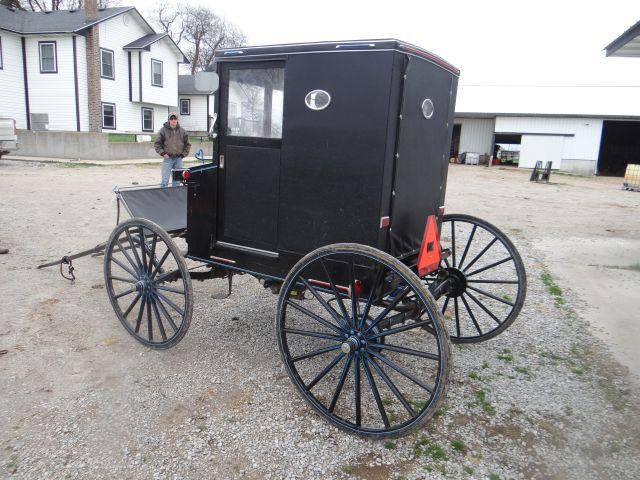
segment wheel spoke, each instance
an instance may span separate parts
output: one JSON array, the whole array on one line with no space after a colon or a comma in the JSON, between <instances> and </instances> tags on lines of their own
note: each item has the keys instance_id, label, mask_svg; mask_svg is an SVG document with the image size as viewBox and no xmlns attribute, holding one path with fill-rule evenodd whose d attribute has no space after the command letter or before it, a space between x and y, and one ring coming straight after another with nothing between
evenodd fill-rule
<instances>
[{"instance_id":1,"label":"wheel spoke","mask_svg":"<svg viewBox=\"0 0 640 480\"><path fill-rule=\"evenodd\" d=\"M138 290L135 287L118 294L113 297L115 299L117 299L135 292Z\"/></svg>"},{"instance_id":2,"label":"wheel spoke","mask_svg":"<svg viewBox=\"0 0 640 480\"><path fill-rule=\"evenodd\" d=\"M335 331L341 334L344 332L337 326L322 318L316 314L310 311L304 307L290 300L286 300L286 304L292 307L301 312L320 323L326 327Z\"/></svg>"},{"instance_id":3,"label":"wheel spoke","mask_svg":"<svg viewBox=\"0 0 640 480\"><path fill-rule=\"evenodd\" d=\"M162 321L156 302L153 296L150 297L151 302L160 332L164 342L167 340L167 336Z\"/></svg>"},{"instance_id":4,"label":"wheel spoke","mask_svg":"<svg viewBox=\"0 0 640 480\"><path fill-rule=\"evenodd\" d=\"M286 333L298 335L307 336L332 340L343 342L344 338L339 336L331 335L319 332L301 330L289 328L283 328L282 331Z\"/></svg>"},{"instance_id":5,"label":"wheel spoke","mask_svg":"<svg viewBox=\"0 0 640 480\"><path fill-rule=\"evenodd\" d=\"M508 301L495 295L480 289L470 286L466 286L470 289L488 297L500 302L508 305L512 307L514 306L514 303Z\"/></svg>"},{"instance_id":6,"label":"wheel spoke","mask_svg":"<svg viewBox=\"0 0 640 480\"><path fill-rule=\"evenodd\" d=\"M153 280L156 285L163 283L167 279L177 275L181 275L181 273L179 269L178 270L174 270L164 273Z\"/></svg>"},{"instance_id":7,"label":"wheel spoke","mask_svg":"<svg viewBox=\"0 0 640 480\"><path fill-rule=\"evenodd\" d=\"M141 255L143 267L144 271L147 272L148 270L147 257L147 246L146 241L142 227L139 227L138 230L139 236L139 240L141 251Z\"/></svg>"},{"instance_id":8,"label":"wheel spoke","mask_svg":"<svg viewBox=\"0 0 640 480\"><path fill-rule=\"evenodd\" d=\"M354 386L355 406L356 426L359 427L361 426L361 391L360 368L360 356L358 352L355 353L354 372Z\"/></svg>"},{"instance_id":9,"label":"wheel spoke","mask_svg":"<svg viewBox=\"0 0 640 480\"><path fill-rule=\"evenodd\" d=\"M116 243L123 254L129 263L134 269L134 270L138 271L139 267L131 258L124 247L121 245L120 241L117 237L116 239Z\"/></svg>"},{"instance_id":10,"label":"wheel spoke","mask_svg":"<svg viewBox=\"0 0 640 480\"><path fill-rule=\"evenodd\" d=\"M158 234L154 232L153 234L153 238L151 251L149 257L150 261L148 267L148 273L151 274L153 267L155 263L155 254L158 236Z\"/></svg>"},{"instance_id":11,"label":"wheel spoke","mask_svg":"<svg viewBox=\"0 0 640 480\"><path fill-rule=\"evenodd\" d=\"M352 320L351 325L354 329L356 326L356 320L359 319L359 312L358 314L359 306L359 300L356 288L355 281L355 269L353 255L351 255L349 263L350 290L351 298L351 310Z\"/></svg>"},{"instance_id":12,"label":"wheel spoke","mask_svg":"<svg viewBox=\"0 0 640 480\"><path fill-rule=\"evenodd\" d=\"M182 317L184 316L184 311L170 300L166 297L157 291L153 293L159 298L163 300L173 309Z\"/></svg>"},{"instance_id":13,"label":"wheel spoke","mask_svg":"<svg viewBox=\"0 0 640 480\"><path fill-rule=\"evenodd\" d=\"M298 277L302 282L318 301L332 317L338 325L342 326L342 328L349 329L348 325L348 321L346 318L342 319L335 309L329 305L325 299L318 293L314 287L310 285L308 281L301 276Z\"/></svg>"},{"instance_id":14,"label":"wheel spoke","mask_svg":"<svg viewBox=\"0 0 640 480\"><path fill-rule=\"evenodd\" d=\"M452 242L452 263L455 268L456 264L456 252L455 231L455 221L451 221L451 233L452 239L451 244Z\"/></svg>"},{"instance_id":15,"label":"wheel spoke","mask_svg":"<svg viewBox=\"0 0 640 480\"><path fill-rule=\"evenodd\" d=\"M373 351L369 351L369 353L393 369L413 382L427 391L431 394L432 392L431 388L429 387L411 373L391 360Z\"/></svg>"},{"instance_id":16,"label":"wheel spoke","mask_svg":"<svg viewBox=\"0 0 640 480\"><path fill-rule=\"evenodd\" d=\"M462 271L465 272L474 264L476 263L476 261L484 255L498 239L499 238L494 236L494 238L490 241L488 245L483 248L476 256Z\"/></svg>"},{"instance_id":17,"label":"wheel spoke","mask_svg":"<svg viewBox=\"0 0 640 480\"><path fill-rule=\"evenodd\" d=\"M345 319L349 317L344 302L342 298L342 294L340 294L327 268L324 258L321 258L320 261L321 264L329 282L332 290L339 306L343 316Z\"/></svg>"},{"instance_id":18,"label":"wheel spoke","mask_svg":"<svg viewBox=\"0 0 640 480\"><path fill-rule=\"evenodd\" d=\"M353 355L349 355L348 359L344 366L333 396L331 403L328 410L332 413L334 410L339 397L345 382L347 376L350 369L351 364L353 360Z\"/></svg>"},{"instance_id":19,"label":"wheel spoke","mask_svg":"<svg viewBox=\"0 0 640 480\"><path fill-rule=\"evenodd\" d=\"M481 329L469 305L464 296L463 294L460 298L461 298L470 317L474 325L480 336L484 335L483 334Z\"/></svg>"},{"instance_id":20,"label":"wheel spoke","mask_svg":"<svg viewBox=\"0 0 640 480\"><path fill-rule=\"evenodd\" d=\"M383 311L369 326L366 330L364 334L368 334L395 306L403 299L404 299L411 289L410 285L407 285L402 292L398 293L390 303Z\"/></svg>"},{"instance_id":21,"label":"wheel spoke","mask_svg":"<svg viewBox=\"0 0 640 480\"><path fill-rule=\"evenodd\" d=\"M460 331L459 311L458 300L456 296L454 299L454 310L455 316L456 328L457 336L459 337L461 336Z\"/></svg>"},{"instance_id":22,"label":"wheel spoke","mask_svg":"<svg viewBox=\"0 0 640 480\"><path fill-rule=\"evenodd\" d=\"M413 349L385 343L386 344L369 344L368 348L384 349L413 356L416 356L433 360L438 361L441 359L438 355Z\"/></svg>"},{"instance_id":23,"label":"wheel spoke","mask_svg":"<svg viewBox=\"0 0 640 480\"><path fill-rule=\"evenodd\" d=\"M385 428L390 428L390 423L383 404L376 384L372 374L370 370L365 357L363 355L362 365L370 387L372 392Z\"/></svg>"},{"instance_id":24,"label":"wheel spoke","mask_svg":"<svg viewBox=\"0 0 640 480\"><path fill-rule=\"evenodd\" d=\"M142 270L142 263L135 247L135 245L131 235L128 229L129 228L125 229L125 233L126 235L135 259L138 266L138 270Z\"/></svg>"},{"instance_id":25,"label":"wheel spoke","mask_svg":"<svg viewBox=\"0 0 640 480\"><path fill-rule=\"evenodd\" d=\"M413 409L402 394L397 387L380 366L376 363L374 359L368 358L368 356L365 356L365 360L371 364L371 365L378 374L385 382L407 411L411 417L415 417L415 413Z\"/></svg>"},{"instance_id":26,"label":"wheel spoke","mask_svg":"<svg viewBox=\"0 0 640 480\"><path fill-rule=\"evenodd\" d=\"M504 263L510 260L513 260L511 256L493 263L480 269L474 271L465 275L468 277L472 276L487 270Z\"/></svg>"},{"instance_id":27,"label":"wheel spoke","mask_svg":"<svg viewBox=\"0 0 640 480\"><path fill-rule=\"evenodd\" d=\"M468 240L467 239L467 243L463 252L462 258L461 258L457 268L461 269L473 239L476 231L477 225L474 224Z\"/></svg>"},{"instance_id":28,"label":"wheel spoke","mask_svg":"<svg viewBox=\"0 0 640 480\"><path fill-rule=\"evenodd\" d=\"M365 320L368 315L373 302L373 300L379 284L383 277L384 269L379 265L377 265L377 270L376 274L374 278L374 283L371 285L370 292L368 299L359 322L358 329L361 330L363 326Z\"/></svg>"},{"instance_id":29,"label":"wheel spoke","mask_svg":"<svg viewBox=\"0 0 640 480\"><path fill-rule=\"evenodd\" d=\"M307 386L306 389L309 391L323 378L340 362L345 355L345 353L341 352L335 357L333 361L328 364Z\"/></svg>"},{"instance_id":30,"label":"wheel spoke","mask_svg":"<svg viewBox=\"0 0 640 480\"><path fill-rule=\"evenodd\" d=\"M162 285L155 285L155 288L161 290L184 295L185 291L183 290L176 289Z\"/></svg>"},{"instance_id":31,"label":"wheel spoke","mask_svg":"<svg viewBox=\"0 0 640 480\"><path fill-rule=\"evenodd\" d=\"M431 320L418 322L412 324L406 325L388 330L384 330L383 332L367 337L369 341L370 340L391 335L405 331L425 326L432 325Z\"/></svg>"},{"instance_id":32,"label":"wheel spoke","mask_svg":"<svg viewBox=\"0 0 640 480\"><path fill-rule=\"evenodd\" d=\"M123 278L124 277L113 276L109 276L108 279L111 280L115 280L124 282L132 284L138 283L135 280Z\"/></svg>"},{"instance_id":33,"label":"wheel spoke","mask_svg":"<svg viewBox=\"0 0 640 480\"><path fill-rule=\"evenodd\" d=\"M153 336L152 315L152 300L150 296L148 299L147 311L148 337L149 341L153 341Z\"/></svg>"},{"instance_id":34,"label":"wheel spoke","mask_svg":"<svg viewBox=\"0 0 640 480\"><path fill-rule=\"evenodd\" d=\"M160 299L156 296L155 297L158 306L160 310L168 321L175 333L179 330L173 319L169 313L164 306Z\"/></svg>"},{"instance_id":35,"label":"wheel spoke","mask_svg":"<svg viewBox=\"0 0 640 480\"><path fill-rule=\"evenodd\" d=\"M143 296L140 308L138 315L135 330L136 335L140 330L141 322L145 307L147 299L146 296Z\"/></svg>"},{"instance_id":36,"label":"wheel spoke","mask_svg":"<svg viewBox=\"0 0 640 480\"><path fill-rule=\"evenodd\" d=\"M469 292L465 292L474 302L475 303L486 313L495 321L500 325L503 323L486 307L474 296L470 293Z\"/></svg>"},{"instance_id":37,"label":"wheel spoke","mask_svg":"<svg viewBox=\"0 0 640 480\"><path fill-rule=\"evenodd\" d=\"M299 361L317 356L326 353L340 349L342 345L334 345L331 346L315 350L311 352L291 358L291 362L295 363Z\"/></svg>"},{"instance_id":38,"label":"wheel spoke","mask_svg":"<svg viewBox=\"0 0 640 480\"><path fill-rule=\"evenodd\" d=\"M160 269L166 259L171 252L169 248L167 246L167 249L156 266L152 273L150 277L153 280Z\"/></svg>"},{"instance_id":39,"label":"wheel spoke","mask_svg":"<svg viewBox=\"0 0 640 480\"><path fill-rule=\"evenodd\" d=\"M441 314L444 315L449 301L451 297L447 296L445 300L444 304L441 311Z\"/></svg>"},{"instance_id":40,"label":"wheel spoke","mask_svg":"<svg viewBox=\"0 0 640 480\"><path fill-rule=\"evenodd\" d=\"M123 314L123 318L124 316L126 319L127 316L137 303L141 297L141 292L138 292L138 293L135 298Z\"/></svg>"},{"instance_id":41,"label":"wheel spoke","mask_svg":"<svg viewBox=\"0 0 640 480\"><path fill-rule=\"evenodd\" d=\"M113 256L112 255L111 260L119 266L128 273L135 279L137 280L139 278L137 273L132 272L132 271L121 262Z\"/></svg>"}]
</instances>

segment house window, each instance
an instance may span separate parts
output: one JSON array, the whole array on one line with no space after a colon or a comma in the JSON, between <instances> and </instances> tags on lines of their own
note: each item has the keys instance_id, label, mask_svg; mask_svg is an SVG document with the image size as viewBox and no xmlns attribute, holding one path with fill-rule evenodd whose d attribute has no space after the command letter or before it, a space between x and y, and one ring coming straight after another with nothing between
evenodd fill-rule
<instances>
[{"instance_id":1,"label":"house window","mask_svg":"<svg viewBox=\"0 0 640 480\"><path fill-rule=\"evenodd\" d=\"M110 50L104 49L100 49L101 63L101 78L114 79L114 52Z\"/></svg>"},{"instance_id":2,"label":"house window","mask_svg":"<svg viewBox=\"0 0 640 480\"><path fill-rule=\"evenodd\" d=\"M153 110L152 108L148 108L142 107L142 131L149 132L153 132L154 128Z\"/></svg>"},{"instance_id":3,"label":"house window","mask_svg":"<svg viewBox=\"0 0 640 480\"><path fill-rule=\"evenodd\" d=\"M40 62L40 73L57 73L57 64L56 41L50 41L48 42L39 42Z\"/></svg>"},{"instance_id":4,"label":"house window","mask_svg":"<svg viewBox=\"0 0 640 480\"><path fill-rule=\"evenodd\" d=\"M162 61L151 59L151 63L152 85L154 86L163 87L163 65Z\"/></svg>"},{"instance_id":5,"label":"house window","mask_svg":"<svg viewBox=\"0 0 640 480\"><path fill-rule=\"evenodd\" d=\"M2 40L0 36L0 69L3 69L3 59L2 44Z\"/></svg>"},{"instance_id":6,"label":"house window","mask_svg":"<svg viewBox=\"0 0 640 480\"><path fill-rule=\"evenodd\" d=\"M102 129L116 129L116 108L115 104L107 103L102 103Z\"/></svg>"},{"instance_id":7,"label":"house window","mask_svg":"<svg viewBox=\"0 0 640 480\"><path fill-rule=\"evenodd\" d=\"M180 115L190 115L190 99L181 99L180 102Z\"/></svg>"}]
</instances>

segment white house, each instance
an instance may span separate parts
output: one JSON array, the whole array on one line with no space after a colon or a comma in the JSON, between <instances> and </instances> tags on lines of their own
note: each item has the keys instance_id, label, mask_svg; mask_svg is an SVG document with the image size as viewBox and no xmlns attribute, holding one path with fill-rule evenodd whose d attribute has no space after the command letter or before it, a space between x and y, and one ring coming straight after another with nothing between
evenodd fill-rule
<instances>
[{"instance_id":1,"label":"white house","mask_svg":"<svg viewBox=\"0 0 640 480\"><path fill-rule=\"evenodd\" d=\"M167 117L169 109L178 102L178 63L188 62L182 52L167 34L157 34L134 7L98 8L95 0L85 1L85 9L47 12L27 12L0 5L0 116L15 117L18 128L32 130L130 132L150 132L158 130Z\"/></svg>"},{"instance_id":2,"label":"white house","mask_svg":"<svg viewBox=\"0 0 640 480\"><path fill-rule=\"evenodd\" d=\"M179 75L178 80L178 87L179 99L177 112L180 116L180 123L183 128L190 132L197 133L205 133L209 130L211 118L214 112L214 92L204 92L200 91L195 88L195 75Z\"/></svg>"}]
</instances>

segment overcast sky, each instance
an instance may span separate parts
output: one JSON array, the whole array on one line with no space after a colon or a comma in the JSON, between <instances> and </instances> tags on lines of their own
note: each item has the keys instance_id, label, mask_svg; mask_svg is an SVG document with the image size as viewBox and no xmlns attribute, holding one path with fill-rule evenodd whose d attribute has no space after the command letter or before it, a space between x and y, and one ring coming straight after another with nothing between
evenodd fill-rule
<instances>
[{"instance_id":1,"label":"overcast sky","mask_svg":"<svg viewBox=\"0 0 640 480\"><path fill-rule=\"evenodd\" d=\"M414 0L372 1L323 0L316 2L300 0L293 1L242 0L210 1L186 0L185 3L206 5L245 31L250 45L329 40L343 40L392 37L413 43L437 54L462 70L460 84L593 85L640 85L640 58L605 58L603 48L640 19L640 1L609 0L605 2L555 0L519 1ZM123 0L121 5L134 4L149 20L155 0L144 0L131 3Z\"/></svg>"}]
</instances>

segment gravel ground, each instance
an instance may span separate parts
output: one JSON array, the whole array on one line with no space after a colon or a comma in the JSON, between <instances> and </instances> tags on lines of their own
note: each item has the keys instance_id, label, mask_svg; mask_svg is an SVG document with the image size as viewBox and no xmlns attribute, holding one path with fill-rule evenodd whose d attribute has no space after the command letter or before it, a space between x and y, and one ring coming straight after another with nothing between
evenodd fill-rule
<instances>
[{"instance_id":1,"label":"gravel ground","mask_svg":"<svg viewBox=\"0 0 640 480\"><path fill-rule=\"evenodd\" d=\"M506 332L485 343L452 347L453 368L445 407L421 431L390 441L371 441L346 434L325 423L300 398L283 369L272 330L277 298L248 276L237 277L232 297L218 301L211 297L226 290L226 280L194 282L195 305L191 328L182 342L171 350L158 352L143 348L124 331L113 313L104 292L101 257L77 260L75 284L62 280L54 269L36 270L33 265L105 241L116 217L110 190L113 184L152 183L159 173L149 167L102 167L76 168L2 161L0 165L5 184L0 203L0 242L12 252L0 257L0 351L0 408L3 428L0 432L0 473L10 478L305 478L396 478L631 479L640 477L640 433L638 389L581 315L586 303L569 288L554 296L542 279L553 261L535 249L524 230L510 232L528 271L528 297L519 318ZM483 170L482 186L472 180L478 170L455 166L449 173L448 211L475 214L459 197L464 188L482 188L485 198L506 185L500 170ZM519 211L516 199L508 208Z\"/></svg>"}]
</instances>

